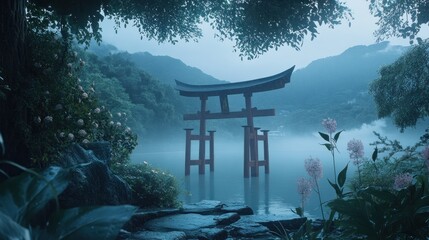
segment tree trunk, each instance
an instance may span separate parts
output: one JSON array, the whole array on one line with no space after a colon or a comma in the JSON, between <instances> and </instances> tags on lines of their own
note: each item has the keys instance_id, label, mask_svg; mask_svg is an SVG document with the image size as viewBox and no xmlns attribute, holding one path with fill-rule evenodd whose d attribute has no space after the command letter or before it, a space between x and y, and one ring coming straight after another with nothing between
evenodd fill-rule
<instances>
[{"instance_id":1,"label":"tree trunk","mask_svg":"<svg viewBox=\"0 0 429 240\"><path fill-rule=\"evenodd\" d=\"M28 84L26 82L26 63L25 46L26 24L26 17L25 12L26 0L2 0L0 3L0 65L1 76L5 79L2 85L6 84L10 87L11 91L5 91L6 95L6 99L0 99L0 131L4 138L6 149L6 154L5 159L11 160L21 163L28 162L28 156L23 139L24 139L27 120L27 112L22 95L22 92Z\"/></svg>"}]
</instances>

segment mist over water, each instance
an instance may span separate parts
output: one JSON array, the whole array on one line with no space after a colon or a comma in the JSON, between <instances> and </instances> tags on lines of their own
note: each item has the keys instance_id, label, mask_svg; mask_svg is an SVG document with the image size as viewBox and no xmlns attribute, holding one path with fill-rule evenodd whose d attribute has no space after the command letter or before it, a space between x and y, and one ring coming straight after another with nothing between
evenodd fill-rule
<instances>
[{"instance_id":1,"label":"mist over water","mask_svg":"<svg viewBox=\"0 0 429 240\"><path fill-rule=\"evenodd\" d=\"M173 174L176 178L181 188L180 200L186 203L191 203L206 199L219 200L224 202L235 201L243 202L252 207L256 214L291 214L290 209L300 206L300 197L297 192L297 180L301 177L309 177L303 164L308 157L318 158L322 161L323 171L323 176L320 183L322 201L329 201L335 197L335 192L329 185L327 179L333 181L334 177L331 153L325 147L319 144L324 143L317 131L323 131L322 127L316 131L299 134L285 134L285 136L269 136L270 174L264 174L264 168L260 166L260 177L243 178L243 136L225 137L215 134L215 169L212 173L206 165L206 175L198 175L198 166L191 166L191 172L190 176L185 177L185 131L182 135L156 141L152 139L140 140L139 145L132 155L132 162L137 163L145 161L155 167ZM354 138L363 141L365 152L365 157L370 158L375 147L368 145L378 139L372 132L376 131L392 139L397 139L405 146L410 145L418 141L422 132L414 131L406 131L402 134L397 130L388 130L385 120L377 120L370 124L364 124L358 129L345 130L341 135L338 142L338 152L336 152L336 162L337 174L350 161L347 149L347 142ZM320 217L320 210L317 195L314 191L306 203L305 211L310 215ZM193 141L191 159L197 159L198 149L198 143ZM349 164L348 179L355 171L355 166ZM260 150L260 159L262 159L262 151Z\"/></svg>"}]
</instances>

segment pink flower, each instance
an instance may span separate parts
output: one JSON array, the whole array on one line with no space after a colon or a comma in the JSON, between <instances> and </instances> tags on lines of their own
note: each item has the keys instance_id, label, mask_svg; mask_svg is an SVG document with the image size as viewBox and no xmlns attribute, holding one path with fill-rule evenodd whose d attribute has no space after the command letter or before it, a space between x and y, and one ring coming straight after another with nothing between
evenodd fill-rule
<instances>
[{"instance_id":1,"label":"pink flower","mask_svg":"<svg viewBox=\"0 0 429 240\"><path fill-rule=\"evenodd\" d=\"M83 119L79 119L77 122L77 123L79 126L83 126L84 124L84 120Z\"/></svg>"},{"instance_id":2,"label":"pink flower","mask_svg":"<svg viewBox=\"0 0 429 240\"><path fill-rule=\"evenodd\" d=\"M85 92L83 93L82 94L82 98L84 98L84 99L88 98L88 94Z\"/></svg>"},{"instance_id":3,"label":"pink flower","mask_svg":"<svg viewBox=\"0 0 429 240\"><path fill-rule=\"evenodd\" d=\"M397 175L396 174L394 181L394 189L395 189L399 190L407 187L410 186L413 180L413 176L408 173L402 173Z\"/></svg>"},{"instance_id":4,"label":"pink flower","mask_svg":"<svg viewBox=\"0 0 429 240\"><path fill-rule=\"evenodd\" d=\"M329 118L322 120L322 124L325 128L330 134L335 132L337 127L337 125L336 120Z\"/></svg>"},{"instance_id":5,"label":"pink flower","mask_svg":"<svg viewBox=\"0 0 429 240\"><path fill-rule=\"evenodd\" d=\"M309 197L311 193L312 187L311 181L308 179L303 178L299 178L297 182L297 190L298 192L301 196L303 201L305 201Z\"/></svg>"},{"instance_id":6,"label":"pink flower","mask_svg":"<svg viewBox=\"0 0 429 240\"><path fill-rule=\"evenodd\" d=\"M78 131L79 136L83 137L87 135L87 132L84 130L82 129Z\"/></svg>"},{"instance_id":7,"label":"pink flower","mask_svg":"<svg viewBox=\"0 0 429 240\"><path fill-rule=\"evenodd\" d=\"M51 116L46 116L44 119L44 123L46 123L47 124L52 122L53 121L53 117Z\"/></svg>"},{"instance_id":8,"label":"pink flower","mask_svg":"<svg viewBox=\"0 0 429 240\"><path fill-rule=\"evenodd\" d=\"M68 139L71 141L75 140L74 139L74 135L71 133L68 134Z\"/></svg>"},{"instance_id":9,"label":"pink flower","mask_svg":"<svg viewBox=\"0 0 429 240\"><path fill-rule=\"evenodd\" d=\"M364 148L362 143L361 140L359 140L353 139L349 141L347 145L347 149L349 152L349 154L350 158L354 160L354 164L357 165L361 163L361 159L364 155Z\"/></svg>"},{"instance_id":10,"label":"pink flower","mask_svg":"<svg viewBox=\"0 0 429 240\"><path fill-rule=\"evenodd\" d=\"M82 142L84 144L88 144L89 142L89 140L87 139L83 139Z\"/></svg>"},{"instance_id":11,"label":"pink flower","mask_svg":"<svg viewBox=\"0 0 429 240\"><path fill-rule=\"evenodd\" d=\"M100 108L96 108L93 110L95 111L93 112L97 114L101 112Z\"/></svg>"},{"instance_id":12,"label":"pink flower","mask_svg":"<svg viewBox=\"0 0 429 240\"><path fill-rule=\"evenodd\" d=\"M311 158L305 160L305 166L306 170L309 175L310 176L316 179L320 179L322 176L322 168L321 161L317 158L313 158L309 157Z\"/></svg>"}]
</instances>

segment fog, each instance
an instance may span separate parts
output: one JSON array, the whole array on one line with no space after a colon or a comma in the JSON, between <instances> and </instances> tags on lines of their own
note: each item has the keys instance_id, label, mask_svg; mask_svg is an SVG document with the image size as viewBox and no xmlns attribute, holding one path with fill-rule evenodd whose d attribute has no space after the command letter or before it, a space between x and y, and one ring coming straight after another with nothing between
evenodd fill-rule
<instances>
[{"instance_id":1,"label":"fog","mask_svg":"<svg viewBox=\"0 0 429 240\"><path fill-rule=\"evenodd\" d=\"M256 214L268 213L283 214L291 214L290 209L300 206L300 197L297 192L296 183L299 177L308 177L303 164L306 158L317 157L322 161L323 169L323 177L320 181L322 200L327 201L335 197L335 192L329 185L327 179L333 180L334 175L332 165L332 158L330 153L324 146L320 145L323 141L316 131L323 131L322 126L313 132L298 134L287 133L283 136L269 136L270 174L264 174L263 167L260 167L260 176L247 179L243 177L243 135L232 137L227 134L215 134L215 171L211 173L206 165L206 175L198 175L198 166L191 166L191 175L185 178L184 167L185 131L180 135L158 139L141 137L137 148L132 155L132 162L137 163L145 161L155 167L171 173L176 177L181 189L180 200L185 203L197 202L204 199L220 200L225 202L232 201L244 202L253 208ZM345 167L349 160L347 149L347 142L354 138L363 141L366 157L370 159L374 147L369 145L377 139L373 132L374 130L391 139L397 139L405 145L410 145L418 141L421 133L417 130L409 130L402 133L394 128L389 127L385 120L378 120L368 124L363 124L360 128L344 130L341 135L338 142L338 152L336 152L336 164L337 172ZM314 191L306 205L307 214L319 217L318 198ZM197 159L198 143L193 141L191 159ZM353 174L355 170L354 166L350 163L348 175Z\"/></svg>"}]
</instances>

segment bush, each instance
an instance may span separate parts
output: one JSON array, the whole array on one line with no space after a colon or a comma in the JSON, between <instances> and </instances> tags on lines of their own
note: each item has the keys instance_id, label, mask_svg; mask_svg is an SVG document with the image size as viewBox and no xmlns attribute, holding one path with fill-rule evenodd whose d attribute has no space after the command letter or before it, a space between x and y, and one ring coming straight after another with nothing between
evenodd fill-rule
<instances>
[{"instance_id":1,"label":"bush","mask_svg":"<svg viewBox=\"0 0 429 240\"><path fill-rule=\"evenodd\" d=\"M133 191L133 204L142 207L178 207L180 203L176 200L179 193L178 186L174 176L170 174L152 167L148 163L144 162L143 164L118 164L113 166L114 171L126 181L131 187Z\"/></svg>"},{"instance_id":2,"label":"bush","mask_svg":"<svg viewBox=\"0 0 429 240\"><path fill-rule=\"evenodd\" d=\"M83 81L77 77L82 68L86 63L80 57L80 53L71 49L70 44L59 41L53 33L32 33L30 46L32 59L31 70L32 86L23 93L25 97L30 119L22 129L27 129L25 140L34 164L43 167L59 160L60 152L73 143L85 144L95 141L110 141L112 148L112 162L124 162L129 159L129 155L137 143L137 137L125 123L126 119L122 113L111 114L106 106L101 106L96 96L94 84L87 86L83 85Z\"/></svg>"}]
</instances>

